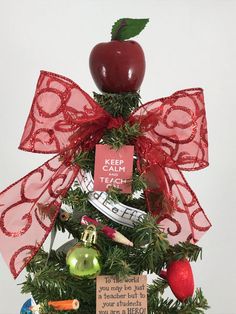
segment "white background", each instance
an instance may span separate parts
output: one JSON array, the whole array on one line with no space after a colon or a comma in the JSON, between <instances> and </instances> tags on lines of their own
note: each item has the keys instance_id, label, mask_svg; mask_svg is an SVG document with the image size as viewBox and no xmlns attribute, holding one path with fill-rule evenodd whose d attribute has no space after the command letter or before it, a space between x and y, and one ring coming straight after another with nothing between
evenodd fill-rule
<instances>
[{"instance_id":1,"label":"white background","mask_svg":"<svg viewBox=\"0 0 236 314\"><path fill-rule=\"evenodd\" d=\"M0 191L7 186L41 164L47 157L17 150L25 122L30 108L36 82L40 68L63 74L74 80L89 93L96 89L89 72L88 59L90 51L96 43L109 40L110 28L114 21L121 17L150 17L150 23L137 39L145 51L147 64L146 76L141 90L144 102L167 95L179 89L200 86L204 88L208 123L209 137L210 167L204 170L186 174L189 182L214 226L199 243L204 249L203 260L193 265L196 285L202 287L211 307L208 313L221 314L236 314L235 229L236 218L234 201L236 192L235 175L235 113L236 103L235 98L236 44L235 40L236 20L236 1L186 0L147 1L75 0L0 0L0 108L1 112L0 133ZM0 314L17 314L27 297L20 294L20 288L17 284L24 280L24 273L17 281L13 280L7 267L0 257ZM61 244L67 239L60 239Z\"/></svg>"}]
</instances>

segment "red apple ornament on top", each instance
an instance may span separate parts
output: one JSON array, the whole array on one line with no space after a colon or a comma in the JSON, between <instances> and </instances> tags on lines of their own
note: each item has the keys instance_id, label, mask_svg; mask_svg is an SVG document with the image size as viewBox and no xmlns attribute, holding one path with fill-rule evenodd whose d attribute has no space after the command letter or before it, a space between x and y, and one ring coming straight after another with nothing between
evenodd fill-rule
<instances>
[{"instance_id":1,"label":"red apple ornament on top","mask_svg":"<svg viewBox=\"0 0 236 314\"><path fill-rule=\"evenodd\" d=\"M148 22L148 19L134 19L124 18L117 21L112 28L112 40L109 42L99 43L92 49L89 60L90 71L97 87L103 92L112 93L120 93L135 92L139 90L143 80L145 72L145 57L141 46L136 41L130 40L124 40L138 35Z\"/></svg>"},{"instance_id":2,"label":"red apple ornament on top","mask_svg":"<svg viewBox=\"0 0 236 314\"><path fill-rule=\"evenodd\" d=\"M183 302L184 301L193 295L194 291L194 280L192 270L189 261L186 259L183 259L179 260L173 261L167 266L167 270L160 273L160 276L165 279L168 283L173 293L179 301Z\"/></svg>"}]
</instances>

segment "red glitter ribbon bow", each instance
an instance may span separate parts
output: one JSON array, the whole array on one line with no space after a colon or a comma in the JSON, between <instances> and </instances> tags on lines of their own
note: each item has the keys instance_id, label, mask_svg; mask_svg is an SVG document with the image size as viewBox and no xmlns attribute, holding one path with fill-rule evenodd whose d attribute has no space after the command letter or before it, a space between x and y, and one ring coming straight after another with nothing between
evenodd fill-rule
<instances>
[{"instance_id":1,"label":"red glitter ribbon bow","mask_svg":"<svg viewBox=\"0 0 236 314\"><path fill-rule=\"evenodd\" d=\"M0 194L0 250L15 279L29 262L42 245L52 228L61 205L62 198L71 186L79 171L79 166L72 162L75 154L82 150L92 149L101 139L107 127L116 127L117 122L74 82L68 78L49 72L41 71L31 109L24 131L19 149L39 153L56 153L57 155L10 186ZM139 123L142 135L133 142L139 160L140 171L145 173L148 183L146 194L148 209L154 214L159 214L159 222L168 234L171 242L187 241L196 242L211 226L194 193L186 182L181 170L196 170L206 167L208 163L207 146L207 133L203 94L202 89L197 88L179 91L168 97L152 101L136 109L127 120L130 124ZM174 212L161 211L162 204L170 204ZM160 204L160 197L156 196L161 192L164 197L165 203ZM119 121L118 126L123 123Z\"/></svg>"}]
</instances>

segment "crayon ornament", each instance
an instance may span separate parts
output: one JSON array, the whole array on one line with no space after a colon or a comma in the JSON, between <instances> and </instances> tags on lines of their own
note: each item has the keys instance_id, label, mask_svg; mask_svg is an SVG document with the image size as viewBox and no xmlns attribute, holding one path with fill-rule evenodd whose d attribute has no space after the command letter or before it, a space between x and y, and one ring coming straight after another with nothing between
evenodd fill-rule
<instances>
[{"instance_id":1,"label":"crayon ornament","mask_svg":"<svg viewBox=\"0 0 236 314\"><path fill-rule=\"evenodd\" d=\"M80 304L79 301L80 300L74 299L70 300L54 301L50 301L49 300L48 305L54 308L55 310L60 311L71 310L75 310L79 309Z\"/></svg>"}]
</instances>

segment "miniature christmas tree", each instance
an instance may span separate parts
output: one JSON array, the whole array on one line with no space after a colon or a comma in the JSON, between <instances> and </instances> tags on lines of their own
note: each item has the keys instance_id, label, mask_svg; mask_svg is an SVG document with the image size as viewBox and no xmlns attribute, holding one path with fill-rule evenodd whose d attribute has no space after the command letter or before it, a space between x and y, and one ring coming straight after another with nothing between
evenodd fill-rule
<instances>
[{"instance_id":1,"label":"miniature christmas tree","mask_svg":"<svg viewBox=\"0 0 236 314\"><path fill-rule=\"evenodd\" d=\"M143 50L137 42L128 39L138 34L147 25L148 19L135 20L126 18L117 21L112 28L112 41L95 45L90 55L90 69L95 82L102 93L94 93L94 101L72 81L62 76L48 72L41 72L31 110L22 139L20 148L29 151L59 154L0 194L1 202L8 208L1 211L3 221L12 206L5 195L12 191L22 200L15 199L14 206L25 205L23 219L28 221L18 228L20 232L8 235L6 222L1 224L3 235L13 238L20 236L37 224L41 226L41 231L35 228L32 237L38 237L38 241L32 240L35 245L24 245L15 255L9 264L15 278L25 265L28 273L22 288L22 293L31 293L38 306L39 312L46 314L63 313L67 314L78 313L83 314L96 313L96 277L100 275L112 275L121 280L145 272L158 275L148 287L148 314L203 313L209 307L200 289L194 290L194 281L190 263L201 257L201 248L195 244L203 233L209 229L210 224L193 192L184 178L181 170L196 170L207 166L207 136L203 94L201 89L190 89L177 92L171 96L142 105L139 91L145 72L145 60ZM68 231L73 238L56 250L44 251L41 245L51 230L59 232ZM165 298L163 293L169 285L176 299ZM19 257L19 264L15 263Z\"/></svg>"}]
</instances>

